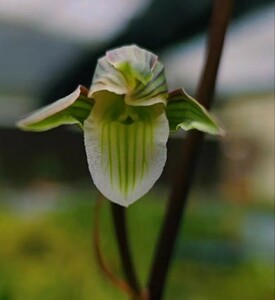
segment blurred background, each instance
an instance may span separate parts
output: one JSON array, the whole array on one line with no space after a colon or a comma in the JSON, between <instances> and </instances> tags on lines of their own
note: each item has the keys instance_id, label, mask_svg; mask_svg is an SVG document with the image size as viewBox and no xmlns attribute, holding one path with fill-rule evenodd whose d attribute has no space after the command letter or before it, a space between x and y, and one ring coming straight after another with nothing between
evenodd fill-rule
<instances>
[{"instance_id":1,"label":"blurred background","mask_svg":"<svg viewBox=\"0 0 275 300\"><path fill-rule=\"evenodd\" d=\"M166 67L166 74L170 90L182 86L193 96L204 61L206 35L213 0L171 0L96 0L92 1L32 0L0 0L0 300L68 299L75 300L100 299L127 299L100 274L95 262L91 237L96 193L87 168L82 136L77 130L62 128L43 133L25 133L15 129L15 122L34 109L59 98L74 90L79 83L89 87L97 58L110 48L133 43L157 53ZM227 129L226 138L207 137L197 169L195 182L177 243L164 299L209 300L274 300L274 45L274 2L266 0L236 1L221 63L213 112ZM168 145L168 159L163 175L153 189L141 200L129 208L130 238L139 275L145 283L156 239L180 153L179 146L185 134L172 135ZM108 261L117 275L121 273L110 217L109 206L106 202L102 212L102 246Z\"/></svg>"}]
</instances>

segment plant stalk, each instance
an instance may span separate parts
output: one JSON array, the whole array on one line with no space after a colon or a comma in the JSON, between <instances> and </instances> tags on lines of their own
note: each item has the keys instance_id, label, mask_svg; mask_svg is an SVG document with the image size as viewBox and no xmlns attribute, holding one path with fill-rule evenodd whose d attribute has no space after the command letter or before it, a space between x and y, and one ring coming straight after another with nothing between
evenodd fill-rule
<instances>
[{"instance_id":1,"label":"plant stalk","mask_svg":"<svg viewBox=\"0 0 275 300\"><path fill-rule=\"evenodd\" d=\"M179 230L180 225L186 206L188 196L194 176L194 172L199 155L199 151L203 140L204 134L198 131L193 131L188 134L186 139L182 144L182 151L183 155L179 158L179 169L174 180L172 189L160 235L156 249L148 282L149 300L158 300L162 299L168 271L170 265L174 247ZM210 108L214 93L217 75L224 42L225 34L230 18L233 0L215 0L213 5L211 21L209 31L207 50L207 56L206 61L198 87L196 95L196 99L200 101L205 107Z\"/></svg>"},{"instance_id":2,"label":"plant stalk","mask_svg":"<svg viewBox=\"0 0 275 300\"><path fill-rule=\"evenodd\" d=\"M125 281L118 278L117 278L109 267L103 256L102 251L100 245L100 212L104 197L101 193L99 196L96 202L93 229L93 244L95 253L96 261L103 274L118 288L123 292L129 295L130 297L135 298L136 294L132 289Z\"/></svg>"},{"instance_id":3,"label":"plant stalk","mask_svg":"<svg viewBox=\"0 0 275 300\"><path fill-rule=\"evenodd\" d=\"M127 230L126 217L125 208L114 203L111 203L111 208L116 238L118 244L118 248L122 266L124 271L125 276L128 284L135 293L137 295L136 300L141 294L140 285L139 285L136 273L133 262L128 239Z\"/></svg>"}]
</instances>

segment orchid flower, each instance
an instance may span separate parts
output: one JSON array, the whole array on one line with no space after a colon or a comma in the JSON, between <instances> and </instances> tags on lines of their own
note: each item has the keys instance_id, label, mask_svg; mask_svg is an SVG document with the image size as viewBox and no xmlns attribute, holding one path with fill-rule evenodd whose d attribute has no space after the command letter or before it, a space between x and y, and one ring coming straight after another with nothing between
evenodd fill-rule
<instances>
[{"instance_id":1,"label":"orchid flower","mask_svg":"<svg viewBox=\"0 0 275 300\"><path fill-rule=\"evenodd\" d=\"M111 201L123 206L127 206L140 198L149 191L161 174L166 160L166 145L170 132L174 132L181 128L185 130L195 129L212 134L221 134L222 130L210 114L195 100L182 89L168 93L163 66L156 55L134 45L130 45L106 52L106 55L98 60L90 90L80 86L69 95L35 112L28 117L17 123L18 127L27 131L45 131L64 124L77 124L83 131L89 169L95 185L102 194Z\"/></svg>"}]
</instances>

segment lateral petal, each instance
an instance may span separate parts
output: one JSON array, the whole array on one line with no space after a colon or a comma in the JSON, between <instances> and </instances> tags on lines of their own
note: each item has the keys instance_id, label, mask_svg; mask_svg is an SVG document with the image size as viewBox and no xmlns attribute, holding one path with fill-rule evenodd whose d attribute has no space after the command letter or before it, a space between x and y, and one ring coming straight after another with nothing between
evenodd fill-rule
<instances>
[{"instance_id":1,"label":"lateral petal","mask_svg":"<svg viewBox=\"0 0 275 300\"><path fill-rule=\"evenodd\" d=\"M166 111L167 117L169 121L170 132L176 131L180 128L185 130L196 129L207 133L217 135L215 134L223 135L224 131L215 119L209 114L205 108L194 99L190 96L182 89L178 89L170 93L168 99Z\"/></svg>"},{"instance_id":2,"label":"lateral petal","mask_svg":"<svg viewBox=\"0 0 275 300\"><path fill-rule=\"evenodd\" d=\"M88 92L83 86L78 86L76 90L67 96L56 101L34 112L29 116L22 120L17 123L17 126L21 129L27 131L44 131L66 124L77 124L82 127L84 121L90 113L93 105L93 99L87 97Z\"/></svg>"}]
</instances>

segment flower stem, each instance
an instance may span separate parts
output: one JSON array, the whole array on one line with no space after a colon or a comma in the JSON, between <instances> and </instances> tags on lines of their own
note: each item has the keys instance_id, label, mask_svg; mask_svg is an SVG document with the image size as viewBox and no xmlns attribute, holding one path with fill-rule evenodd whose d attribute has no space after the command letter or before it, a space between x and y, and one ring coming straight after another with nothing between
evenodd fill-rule
<instances>
[{"instance_id":1,"label":"flower stem","mask_svg":"<svg viewBox=\"0 0 275 300\"><path fill-rule=\"evenodd\" d=\"M192 183L194 172L199 155L199 151L203 140L203 133L196 131L191 131L182 145L182 151L183 155L179 159L179 170L175 178L165 217L156 249L149 278L148 285L150 300L160 300L163 295L167 273L170 265L174 247L182 217L186 206L188 194ZM207 58L198 88L196 97L205 107L210 108L215 88L217 74L223 47L226 30L229 22L233 0L215 0L213 7L210 27L208 39Z\"/></svg>"},{"instance_id":2,"label":"flower stem","mask_svg":"<svg viewBox=\"0 0 275 300\"><path fill-rule=\"evenodd\" d=\"M125 208L114 203L111 203L111 207L113 219L114 227L116 235L121 262L124 272L126 278L129 285L136 294L139 295L141 294L140 287L137 278L132 259L131 251L130 250L128 236L127 237L126 221Z\"/></svg>"},{"instance_id":3,"label":"flower stem","mask_svg":"<svg viewBox=\"0 0 275 300\"><path fill-rule=\"evenodd\" d=\"M122 291L130 296L130 297L135 298L136 294L128 284L124 281L116 277L109 267L103 256L102 251L100 245L100 212L104 197L103 195L99 194L99 196L96 202L95 208L95 212L93 228L93 244L97 263L100 269L107 278L117 287Z\"/></svg>"}]
</instances>

